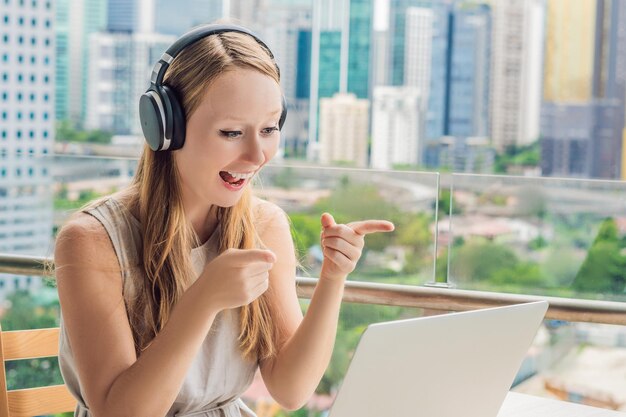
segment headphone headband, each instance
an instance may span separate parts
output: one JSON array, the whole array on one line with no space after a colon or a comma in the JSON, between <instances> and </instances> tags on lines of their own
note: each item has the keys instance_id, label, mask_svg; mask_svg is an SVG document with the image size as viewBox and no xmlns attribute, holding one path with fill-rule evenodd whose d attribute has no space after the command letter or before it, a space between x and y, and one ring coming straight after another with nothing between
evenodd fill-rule
<instances>
[{"instance_id":1,"label":"headphone headband","mask_svg":"<svg viewBox=\"0 0 626 417\"><path fill-rule=\"evenodd\" d=\"M237 32L251 36L266 50L270 57L274 60L274 56L268 46L262 41L258 35L246 28L237 25L227 24L206 24L198 27L184 34L168 48L155 65L152 71L151 78L151 83L155 85L162 85L164 76L170 64L182 50L201 39L214 34L218 34L228 32Z\"/></svg>"}]
</instances>

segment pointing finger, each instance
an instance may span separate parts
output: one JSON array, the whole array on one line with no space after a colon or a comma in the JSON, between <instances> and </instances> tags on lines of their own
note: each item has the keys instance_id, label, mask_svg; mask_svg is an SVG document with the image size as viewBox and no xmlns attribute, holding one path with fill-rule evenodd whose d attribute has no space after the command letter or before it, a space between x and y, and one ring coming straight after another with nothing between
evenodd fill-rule
<instances>
[{"instance_id":1,"label":"pointing finger","mask_svg":"<svg viewBox=\"0 0 626 417\"><path fill-rule=\"evenodd\" d=\"M392 232L395 228L394 224L388 221L382 220L367 220L365 221L360 221L349 223L348 226L354 230L354 232L360 235L365 235L373 233L382 232Z\"/></svg>"}]
</instances>

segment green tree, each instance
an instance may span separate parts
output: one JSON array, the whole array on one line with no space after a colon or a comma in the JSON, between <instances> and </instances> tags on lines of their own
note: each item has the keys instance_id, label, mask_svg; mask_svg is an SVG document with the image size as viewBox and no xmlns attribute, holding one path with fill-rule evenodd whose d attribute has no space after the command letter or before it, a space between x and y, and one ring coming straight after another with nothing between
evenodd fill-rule
<instances>
[{"instance_id":1,"label":"green tree","mask_svg":"<svg viewBox=\"0 0 626 417\"><path fill-rule=\"evenodd\" d=\"M320 219L315 215L303 213L293 213L289 215L292 227L291 231L299 257L305 256L309 248L320 242L320 236L321 226Z\"/></svg>"},{"instance_id":2,"label":"green tree","mask_svg":"<svg viewBox=\"0 0 626 417\"><path fill-rule=\"evenodd\" d=\"M33 296L27 290L17 290L6 298L10 307L0 319L3 331L13 330L32 329L55 327L59 325L58 316L59 318L59 304L57 300L45 305L38 304Z\"/></svg>"},{"instance_id":3,"label":"green tree","mask_svg":"<svg viewBox=\"0 0 626 417\"><path fill-rule=\"evenodd\" d=\"M612 293L616 294L624 292L626 283L626 257L622 253L625 247L619 237L617 226L614 219L608 218L603 221L600 227L596 237L587 254L587 256L574 280L572 286L576 291L599 293Z\"/></svg>"},{"instance_id":4,"label":"green tree","mask_svg":"<svg viewBox=\"0 0 626 417\"><path fill-rule=\"evenodd\" d=\"M66 211L78 209L94 199L101 197L101 194L93 190L85 190L80 192L77 200L71 200L67 198L67 188L68 187L64 186L55 197L54 202L54 210L64 210Z\"/></svg>"},{"instance_id":5,"label":"green tree","mask_svg":"<svg viewBox=\"0 0 626 417\"><path fill-rule=\"evenodd\" d=\"M448 216L451 214L453 215L462 213L462 211L458 204L454 204L450 188L443 188L440 192L437 205L438 205L438 213L440 218L444 216ZM452 207L452 213L449 211Z\"/></svg>"},{"instance_id":6,"label":"green tree","mask_svg":"<svg viewBox=\"0 0 626 417\"><path fill-rule=\"evenodd\" d=\"M477 240L471 240L465 245L459 248L453 256L453 262L451 267L454 274L455 278L465 281L473 281L478 282L491 280L498 271L514 267L518 264L518 259L514 252L505 246L494 243Z\"/></svg>"},{"instance_id":7,"label":"green tree","mask_svg":"<svg viewBox=\"0 0 626 417\"><path fill-rule=\"evenodd\" d=\"M112 133L100 130L79 130L70 120L63 120L58 122L57 121L55 137L58 141L105 144L110 144L112 136Z\"/></svg>"},{"instance_id":8,"label":"green tree","mask_svg":"<svg viewBox=\"0 0 626 417\"><path fill-rule=\"evenodd\" d=\"M475 239L470 241L465 245L457 248L452 260L452 271L455 278L463 282L482 285L490 289L497 288L501 290L520 292L533 292L538 288L545 288L550 284L540 266L533 262L520 261L515 253L509 247L492 242Z\"/></svg>"},{"instance_id":9,"label":"green tree","mask_svg":"<svg viewBox=\"0 0 626 417\"><path fill-rule=\"evenodd\" d=\"M534 263L526 262L519 262L510 267L496 270L490 278L490 284L510 286L511 284L525 288L540 287L545 287L545 277L542 273L539 265Z\"/></svg>"},{"instance_id":10,"label":"green tree","mask_svg":"<svg viewBox=\"0 0 626 417\"><path fill-rule=\"evenodd\" d=\"M569 246L562 247L558 246L548 248L546 252L545 260L543 263L543 269L548 278L555 287L561 287L570 288L579 270L580 265L573 260L577 259L577 250Z\"/></svg>"},{"instance_id":11,"label":"green tree","mask_svg":"<svg viewBox=\"0 0 626 417\"><path fill-rule=\"evenodd\" d=\"M404 273L414 273L420 271L425 262L431 263L433 259L428 257L428 250L431 246L433 237L430 228L430 219L425 215L419 215L415 216L411 216L409 222L399 225L396 243L408 248L408 252L404 269Z\"/></svg>"},{"instance_id":12,"label":"green tree","mask_svg":"<svg viewBox=\"0 0 626 417\"><path fill-rule=\"evenodd\" d=\"M503 153L496 155L495 165L494 169L496 173L507 173L510 166L538 166L541 159L541 149L540 142L537 141L532 144L524 146L515 146L515 145L507 147Z\"/></svg>"}]
</instances>

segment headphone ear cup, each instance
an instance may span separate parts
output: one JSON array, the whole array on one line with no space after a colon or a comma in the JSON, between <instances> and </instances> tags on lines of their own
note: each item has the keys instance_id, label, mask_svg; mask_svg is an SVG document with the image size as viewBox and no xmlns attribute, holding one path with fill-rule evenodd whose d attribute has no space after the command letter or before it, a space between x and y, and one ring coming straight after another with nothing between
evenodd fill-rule
<instances>
[{"instance_id":1,"label":"headphone ear cup","mask_svg":"<svg viewBox=\"0 0 626 417\"><path fill-rule=\"evenodd\" d=\"M279 130L282 130L282 128L285 122L287 115L287 105L285 96L283 94L282 99L282 112L279 121Z\"/></svg>"},{"instance_id":2,"label":"headphone ear cup","mask_svg":"<svg viewBox=\"0 0 626 417\"><path fill-rule=\"evenodd\" d=\"M170 113L171 126L170 124L171 131L170 136L172 142L170 146L170 150L176 150L182 148L185 142L186 126L186 120L183 108L174 90L166 85L163 85L162 88L167 95Z\"/></svg>"},{"instance_id":3,"label":"headphone ear cup","mask_svg":"<svg viewBox=\"0 0 626 417\"><path fill-rule=\"evenodd\" d=\"M162 99L164 111L164 144L160 150L171 150L171 142L173 129L172 110L171 103L171 99L168 93L170 90L165 86L157 86L158 93Z\"/></svg>"},{"instance_id":4,"label":"headphone ear cup","mask_svg":"<svg viewBox=\"0 0 626 417\"><path fill-rule=\"evenodd\" d=\"M151 88L142 95L139 102L139 110L140 122L144 137L150 148L154 151L160 150L163 146L165 133L164 124L165 113L164 112L163 100L157 91Z\"/></svg>"}]
</instances>

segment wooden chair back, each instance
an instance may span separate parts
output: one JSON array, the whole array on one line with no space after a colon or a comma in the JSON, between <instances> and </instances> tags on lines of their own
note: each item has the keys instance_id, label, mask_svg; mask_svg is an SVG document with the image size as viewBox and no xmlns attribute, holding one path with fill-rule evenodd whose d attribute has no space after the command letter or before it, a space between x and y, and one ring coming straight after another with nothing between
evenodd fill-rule
<instances>
[{"instance_id":1,"label":"wooden chair back","mask_svg":"<svg viewBox=\"0 0 626 417\"><path fill-rule=\"evenodd\" d=\"M11 331L3 332L0 327L0 355L2 367L0 379L0 417L29 417L73 411L76 405L76 401L65 385L61 385L13 390L8 391L4 362L11 360L28 359L58 356L59 336L59 328Z\"/></svg>"}]
</instances>

